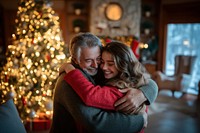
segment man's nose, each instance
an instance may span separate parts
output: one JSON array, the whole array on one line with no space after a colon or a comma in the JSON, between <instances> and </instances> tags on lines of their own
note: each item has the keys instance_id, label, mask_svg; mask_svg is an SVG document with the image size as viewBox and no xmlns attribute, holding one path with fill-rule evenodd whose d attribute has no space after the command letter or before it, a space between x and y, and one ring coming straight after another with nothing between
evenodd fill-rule
<instances>
[{"instance_id":1,"label":"man's nose","mask_svg":"<svg viewBox=\"0 0 200 133\"><path fill-rule=\"evenodd\" d=\"M97 68L98 68L98 62L97 61L93 61L92 63L92 67Z\"/></svg>"}]
</instances>

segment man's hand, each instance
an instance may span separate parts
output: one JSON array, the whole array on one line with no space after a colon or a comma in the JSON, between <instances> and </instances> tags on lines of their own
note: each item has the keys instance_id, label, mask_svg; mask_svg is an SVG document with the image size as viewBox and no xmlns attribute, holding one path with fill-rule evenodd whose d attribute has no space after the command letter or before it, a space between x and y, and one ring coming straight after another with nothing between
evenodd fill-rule
<instances>
[{"instance_id":1,"label":"man's hand","mask_svg":"<svg viewBox=\"0 0 200 133\"><path fill-rule=\"evenodd\" d=\"M128 88L120 90L122 93L126 93L126 95L115 102L114 106L117 108L115 109L123 113L128 114L134 114L135 110L143 103L147 100L142 91L138 89L133 89Z\"/></svg>"}]
</instances>

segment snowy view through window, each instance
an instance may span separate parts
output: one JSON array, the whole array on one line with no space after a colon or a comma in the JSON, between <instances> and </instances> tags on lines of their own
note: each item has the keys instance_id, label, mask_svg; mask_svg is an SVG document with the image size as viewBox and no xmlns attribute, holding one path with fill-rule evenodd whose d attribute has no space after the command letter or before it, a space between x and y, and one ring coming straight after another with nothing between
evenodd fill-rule
<instances>
[{"instance_id":1,"label":"snowy view through window","mask_svg":"<svg viewBox=\"0 0 200 133\"><path fill-rule=\"evenodd\" d=\"M166 75L172 75L174 74L175 66L175 60L174 60L176 55L193 55L197 56L197 61L196 59L195 65L193 71L191 82L189 87L186 91L190 93L198 94L198 83L200 79L200 23L196 24L196 23L192 24L168 24L167 42L166 61L166 67L165 65L166 71Z\"/></svg>"}]
</instances>

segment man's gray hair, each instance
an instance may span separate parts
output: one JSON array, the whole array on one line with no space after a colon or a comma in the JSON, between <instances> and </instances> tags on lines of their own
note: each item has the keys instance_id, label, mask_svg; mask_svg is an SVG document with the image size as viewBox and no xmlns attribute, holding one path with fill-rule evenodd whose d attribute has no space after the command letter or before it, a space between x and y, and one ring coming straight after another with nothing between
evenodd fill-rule
<instances>
[{"instance_id":1,"label":"man's gray hair","mask_svg":"<svg viewBox=\"0 0 200 133\"><path fill-rule=\"evenodd\" d=\"M77 59L79 62L80 60L80 58L81 48L90 47L88 48L99 46L101 50L102 48L101 40L96 36L91 33L87 32L88 33L79 33L74 36L71 40L70 42L69 49L72 60Z\"/></svg>"}]
</instances>

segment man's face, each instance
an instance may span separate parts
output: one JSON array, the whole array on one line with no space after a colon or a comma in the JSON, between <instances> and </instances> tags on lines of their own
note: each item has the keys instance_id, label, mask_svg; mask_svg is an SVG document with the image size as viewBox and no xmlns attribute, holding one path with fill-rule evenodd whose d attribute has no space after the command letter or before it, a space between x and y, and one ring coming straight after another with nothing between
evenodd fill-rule
<instances>
[{"instance_id":1,"label":"man's face","mask_svg":"<svg viewBox=\"0 0 200 133\"><path fill-rule=\"evenodd\" d=\"M88 48L89 47L83 48L81 49L80 58L80 62L78 62L78 65L86 72L90 75L92 76L96 75L98 71L98 67L101 61L101 55L99 46L94 47Z\"/></svg>"}]
</instances>

